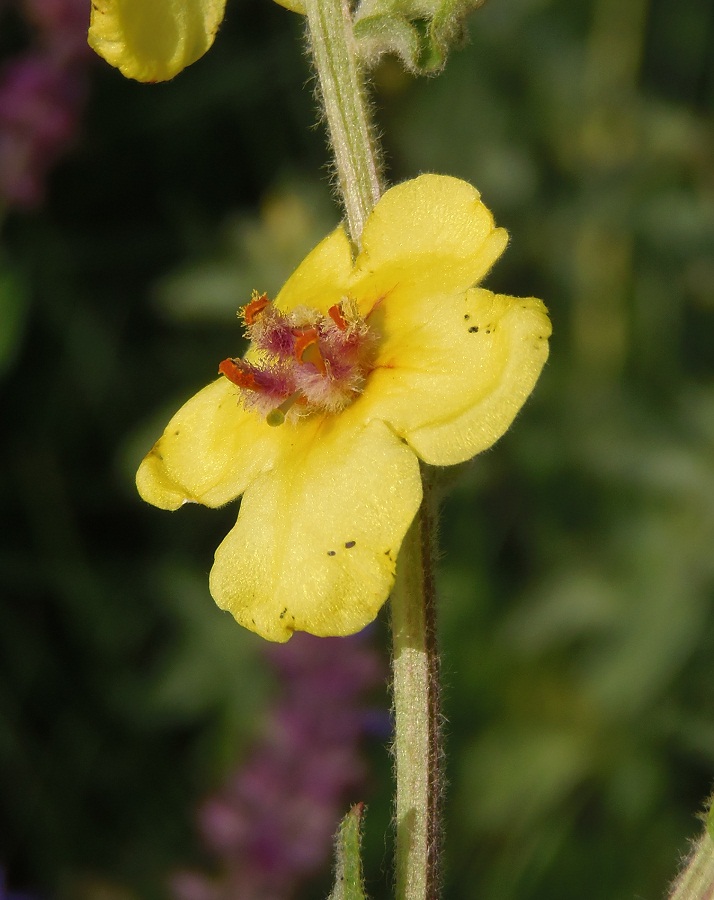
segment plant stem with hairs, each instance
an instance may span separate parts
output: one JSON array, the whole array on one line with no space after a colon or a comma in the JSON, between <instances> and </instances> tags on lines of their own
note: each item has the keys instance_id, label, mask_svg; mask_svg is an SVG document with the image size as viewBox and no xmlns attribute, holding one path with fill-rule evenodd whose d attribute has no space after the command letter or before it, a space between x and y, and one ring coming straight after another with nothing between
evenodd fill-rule
<instances>
[{"instance_id":1,"label":"plant stem with hairs","mask_svg":"<svg viewBox=\"0 0 714 900\"><path fill-rule=\"evenodd\" d=\"M440 772L438 659L435 640L431 521L425 499L418 515L407 534L400 550L391 601L393 645L393 692L395 708L396 816L396 895L399 900L433 900L438 894ZM359 248L363 226L380 195L377 155L356 53L349 6L346 0L306 0L310 47L313 55L350 236L354 247Z\"/></svg>"}]
</instances>

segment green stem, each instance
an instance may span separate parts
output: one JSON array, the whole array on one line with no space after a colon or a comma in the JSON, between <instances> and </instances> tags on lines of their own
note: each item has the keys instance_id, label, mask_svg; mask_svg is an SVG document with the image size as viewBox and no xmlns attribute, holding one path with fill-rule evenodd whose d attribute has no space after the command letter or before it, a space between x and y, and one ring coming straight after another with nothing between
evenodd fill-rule
<instances>
[{"instance_id":1,"label":"green stem","mask_svg":"<svg viewBox=\"0 0 714 900\"><path fill-rule=\"evenodd\" d=\"M345 208L349 233L354 244L358 247L364 223L380 196L380 183L364 89L358 66L348 0L305 0L311 48L319 82L332 147L339 186Z\"/></svg>"},{"instance_id":2,"label":"green stem","mask_svg":"<svg viewBox=\"0 0 714 900\"><path fill-rule=\"evenodd\" d=\"M393 664L393 687L395 708L396 810L396 900L433 900L438 894L439 806L440 799L439 678L434 625L434 595L432 573L431 523L426 498L400 549L392 598ZM305 0L311 49L318 78L351 239L358 250L363 226L380 196L380 182L362 80L358 66L348 0Z\"/></svg>"},{"instance_id":3,"label":"green stem","mask_svg":"<svg viewBox=\"0 0 714 900\"><path fill-rule=\"evenodd\" d=\"M397 778L396 815L397 823L396 870L396 895L399 900L432 900L439 895L440 802L441 798L440 772L441 768L439 659L436 647L435 616L435 600L432 571L432 531L427 498L400 549L391 604L394 658L393 666L395 717L395 751Z\"/></svg>"},{"instance_id":4,"label":"green stem","mask_svg":"<svg viewBox=\"0 0 714 900\"><path fill-rule=\"evenodd\" d=\"M697 843L683 870L677 879L669 896L669 900L712 900L714 896L714 842L707 831Z\"/></svg>"}]
</instances>

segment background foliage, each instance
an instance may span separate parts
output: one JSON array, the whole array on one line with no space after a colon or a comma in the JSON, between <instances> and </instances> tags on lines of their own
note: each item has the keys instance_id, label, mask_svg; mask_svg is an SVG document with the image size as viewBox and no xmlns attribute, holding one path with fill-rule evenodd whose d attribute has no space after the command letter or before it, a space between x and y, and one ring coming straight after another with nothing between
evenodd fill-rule
<instances>
[{"instance_id":1,"label":"background foliage","mask_svg":"<svg viewBox=\"0 0 714 900\"><path fill-rule=\"evenodd\" d=\"M415 81L388 61L375 73L375 95L391 181L434 170L473 181L513 242L487 283L496 290L544 297L555 321L551 362L519 422L494 450L444 478L440 576L449 766L447 899L588 900L661 897L696 822L714 773L714 392L712 342L714 319L714 7L696 0L494 0L470 20L471 39L437 79ZM234 0L212 53L173 83L151 87L129 83L97 61L92 70L90 105L74 149L52 175L45 204L32 213L5 211L0 262L0 366L3 420L0 545L0 856L13 884L69 899L163 897L168 872L206 862L194 830L194 807L237 761L258 729L270 693L259 639L238 629L210 600L206 576L214 550L236 512L188 509L174 516L141 505L134 493L132 472L174 408L215 374L217 361L239 351L235 311L256 287L273 293L294 264L338 218L326 185L324 139L315 119L299 18L263 0ZM367 843L367 884L374 898L386 897L389 761L375 745Z\"/></svg>"}]
</instances>

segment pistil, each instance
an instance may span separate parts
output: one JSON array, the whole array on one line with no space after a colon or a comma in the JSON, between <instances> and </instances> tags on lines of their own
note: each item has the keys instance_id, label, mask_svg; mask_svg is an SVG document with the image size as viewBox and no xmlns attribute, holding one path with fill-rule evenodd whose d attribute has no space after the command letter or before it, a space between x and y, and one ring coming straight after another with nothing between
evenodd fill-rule
<instances>
[{"instance_id":1,"label":"pistil","mask_svg":"<svg viewBox=\"0 0 714 900\"><path fill-rule=\"evenodd\" d=\"M283 401L278 407L274 409L267 415L266 420L267 424L272 427L276 427L283 424L287 414L295 403L301 399L301 391L296 391Z\"/></svg>"}]
</instances>

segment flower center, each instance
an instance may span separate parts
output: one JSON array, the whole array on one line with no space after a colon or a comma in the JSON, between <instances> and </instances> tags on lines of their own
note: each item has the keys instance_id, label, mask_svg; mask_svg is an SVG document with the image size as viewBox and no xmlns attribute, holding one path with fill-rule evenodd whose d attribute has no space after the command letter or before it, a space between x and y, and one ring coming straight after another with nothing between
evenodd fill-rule
<instances>
[{"instance_id":1,"label":"flower center","mask_svg":"<svg viewBox=\"0 0 714 900\"><path fill-rule=\"evenodd\" d=\"M362 392L372 362L376 338L352 301L345 299L329 309L327 315L306 307L298 307L287 313L278 310L266 295L254 291L251 300L240 312L251 345L245 358L229 358L220 363L219 372L239 388L239 396L245 407L256 410L271 425L281 425L287 417L292 420L319 412L332 414L340 412Z\"/></svg>"}]
</instances>

